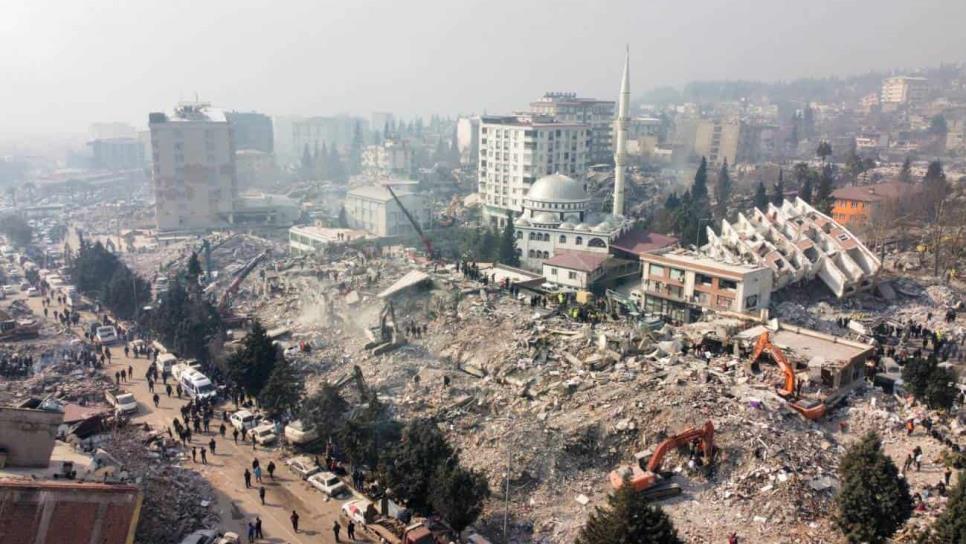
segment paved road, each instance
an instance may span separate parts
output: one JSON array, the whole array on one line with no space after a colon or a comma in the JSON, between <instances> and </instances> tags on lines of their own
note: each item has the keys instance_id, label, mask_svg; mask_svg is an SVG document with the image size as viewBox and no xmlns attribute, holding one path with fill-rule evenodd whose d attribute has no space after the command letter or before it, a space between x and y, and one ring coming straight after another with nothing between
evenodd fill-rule
<instances>
[{"instance_id":1,"label":"paved road","mask_svg":"<svg viewBox=\"0 0 966 544\"><path fill-rule=\"evenodd\" d=\"M184 463L201 473L215 489L222 517L222 529L238 532L247 543L247 521L261 516L265 538L256 542L312 544L335 542L331 528L343 501L330 500L293 474L284 464L281 449L259 447L253 452L251 442L235 444L229 431L223 440L217 432L218 422L213 421L211 433L192 434L191 444L200 448L214 437L217 453L208 457L208 464L194 463L189 459ZM154 428L163 429L170 425L175 417L180 417L180 407L187 401L165 396L163 386L154 388L161 397L158 409L154 407L145 376L149 363L145 358L125 358L122 346L113 346L112 350L112 364L105 368L105 373L114 380L114 373L130 366L134 368L134 379L120 386L135 395L140 407L139 415L133 420L138 423L146 422ZM243 473L256 457L263 468L263 482L266 489L266 505L260 503L256 487L245 489ZM16 298L24 298L36 315L43 317L42 298L27 298L21 294ZM294 508L299 514L299 533L294 531L289 518ZM272 459L278 467L273 482L264 469ZM81 312L81 322L97 318L89 312ZM52 301L51 311L64 308ZM82 337L84 332L77 326L73 332ZM231 403L225 403L221 408L232 409ZM341 542L347 542L343 528Z\"/></svg>"}]
</instances>

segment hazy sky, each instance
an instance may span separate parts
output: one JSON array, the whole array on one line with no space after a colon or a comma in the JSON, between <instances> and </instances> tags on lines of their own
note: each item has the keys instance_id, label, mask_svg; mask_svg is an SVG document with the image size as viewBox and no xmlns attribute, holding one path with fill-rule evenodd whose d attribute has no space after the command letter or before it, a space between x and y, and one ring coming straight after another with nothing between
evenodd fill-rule
<instances>
[{"instance_id":1,"label":"hazy sky","mask_svg":"<svg viewBox=\"0 0 966 544\"><path fill-rule=\"evenodd\" d=\"M715 78L775 79L842 74L966 60L966 1L960 0L595 0L399 0L385 1L363 0L189 0L0 0L0 134L82 131L93 121L123 121L145 126L148 111L168 110L177 100L195 96L227 108L279 114L324 114L392 111L405 116L518 110L547 90L572 90L595 97L616 98L625 43L631 44L633 92L638 93L652 86Z\"/></svg>"}]
</instances>

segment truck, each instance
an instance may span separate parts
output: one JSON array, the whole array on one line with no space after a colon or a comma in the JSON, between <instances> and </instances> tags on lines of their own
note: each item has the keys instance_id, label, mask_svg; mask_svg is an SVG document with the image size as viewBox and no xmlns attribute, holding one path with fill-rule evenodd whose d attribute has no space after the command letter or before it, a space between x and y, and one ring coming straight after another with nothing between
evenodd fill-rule
<instances>
[{"instance_id":1,"label":"truck","mask_svg":"<svg viewBox=\"0 0 966 544\"><path fill-rule=\"evenodd\" d=\"M380 514L373 503L365 499L349 500L341 506L340 516L346 522L351 520L369 537L375 541L384 541L394 544L444 544L456 541L456 534L450 527L437 518L414 518L407 522Z\"/></svg>"},{"instance_id":2,"label":"truck","mask_svg":"<svg viewBox=\"0 0 966 544\"><path fill-rule=\"evenodd\" d=\"M162 353L157 356L155 363L157 371L161 374L167 373L167 374L171 375L173 368L177 363L177 359L176 356L170 353Z\"/></svg>"},{"instance_id":3,"label":"truck","mask_svg":"<svg viewBox=\"0 0 966 544\"><path fill-rule=\"evenodd\" d=\"M135 415L138 411L138 404L133 394L120 390L107 390L105 393L105 398L109 404L113 407L116 413L120 415Z\"/></svg>"}]
</instances>

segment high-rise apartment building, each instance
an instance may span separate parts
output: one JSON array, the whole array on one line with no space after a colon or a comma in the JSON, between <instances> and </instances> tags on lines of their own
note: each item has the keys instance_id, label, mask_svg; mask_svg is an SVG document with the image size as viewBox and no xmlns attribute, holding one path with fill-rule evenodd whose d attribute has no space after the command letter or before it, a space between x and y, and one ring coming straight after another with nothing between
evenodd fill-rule
<instances>
[{"instance_id":1,"label":"high-rise apartment building","mask_svg":"<svg viewBox=\"0 0 966 544\"><path fill-rule=\"evenodd\" d=\"M530 109L534 114L550 116L557 122L587 124L590 128L590 135L588 160L590 164L607 163L612 160L614 151L613 142L613 131L615 115L615 102L590 98L582 98L571 92L547 92L542 98L530 103Z\"/></svg>"},{"instance_id":2,"label":"high-rise apartment building","mask_svg":"<svg viewBox=\"0 0 966 544\"><path fill-rule=\"evenodd\" d=\"M460 155L460 161L461 165L471 165L476 163L479 153L479 131L480 117L472 116L474 117L460 117L457 122L457 145Z\"/></svg>"},{"instance_id":3,"label":"high-rise apartment building","mask_svg":"<svg viewBox=\"0 0 966 544\"><path fill-rule=\"evenodd\" d=\"M881 93L881 101L882 105L891 104L895 105L898 104L921 103L925 100L927 89L927 79L923 77L897 76L888 78L883 81Z\"/></svg>"},{"instance_id":4,"label":"high-rise apartment building","mask_svg":"<svg viewBox=\"0 0 966 544\"><path fill-rule=\"evenodd\" d=\"M590 136L591 129L588 124L557 122L551 116L528 115L508 116L483 116L480 120L478 183L484 206L484 215L492 221L503 224L509 211L516 215L522 211L522 202L533 182L543 176L558 173L577 178L585 174L589 158Z\"/></svg>"},{"instance_id":5,"label":"high-rise apartment building","mask_svg":"<svg viewBox=\"0 0 966 544\"><path fill-rule=\"evenodd\" d=\"M255 112L226 112L227 119L232 126L236 150L254 150L266 153L273 153L274 147L273 123L271 118L267 115Z\"/></svg>"},{"instance_id":6,"label":"high-rise apartment building","mask_svg":"<svg viewBox=\"0 0 966 544\"><path fill-rule=\"evenodd\" d=\"M232 130L224 112L205 103L195 102L179 103L172 113L149 113L149 121L153 160L153 179L158 229L162 231L202 230L219 227L231 222L237 195L235 152Z\"/></svg>"}]
</instances>

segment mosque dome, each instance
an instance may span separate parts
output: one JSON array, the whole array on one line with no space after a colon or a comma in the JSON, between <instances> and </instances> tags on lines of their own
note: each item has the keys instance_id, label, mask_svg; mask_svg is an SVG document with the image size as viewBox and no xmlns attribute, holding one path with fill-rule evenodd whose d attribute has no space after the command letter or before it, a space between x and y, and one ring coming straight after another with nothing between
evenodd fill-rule
<instances>
[{"instance_id":1,"label":"mosque dome","mask_svg":"<svg viewBox=\"0 0 966 544\"><path fill-rule=\"evenodd\" d=\"M573 230L575 226L573 223L569 222L564 222L558 227L561 229Z\"/></svg>"},{"instance_id":2,"label":"mosque dome","mask_svg":"<svg viewBox=\"0 0 966 544\"><path fill-rule=\"evenodd\" d=\"M531 186L525 198L532 201L547 202L580 202L587 201L589 198L582 184L572 178L558 173L540 178Z\"/></svg>"},{"instance_id":3,"label":"mosque dome","mask_svg":"<svg viewBox=\"0 0 966 544\"><path fill-rule=\"evenodd\" d=\"M519 226L530 226L531 224L530 220L524 217L520 217L516 219L515 224Z\"/></svg>"},{"instance_id":4,"label":"mosque dome","mask_svg":"<svg viewBox=\"0 0 966 544\"><path fill-rule=\"evenodd\" d=\"M533 218L533 222L543 224L556 224L560 222L553 214L546 212L542 212L537 214Z\"/></svg>"}]
</instances>

